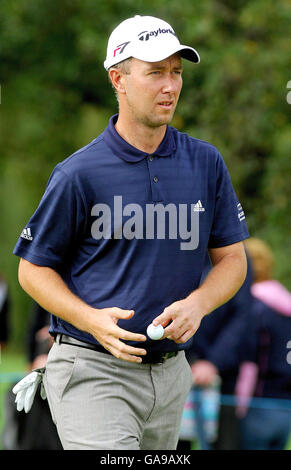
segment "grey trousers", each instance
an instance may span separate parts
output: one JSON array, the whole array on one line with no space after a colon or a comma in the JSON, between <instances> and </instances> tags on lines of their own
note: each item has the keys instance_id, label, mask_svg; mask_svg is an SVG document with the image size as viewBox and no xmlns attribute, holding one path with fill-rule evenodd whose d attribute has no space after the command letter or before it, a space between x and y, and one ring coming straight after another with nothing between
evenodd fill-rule
<instances>
[{"instance_id":1,"label":"grey trousers","mask_svg":"<svg viewBox=\"0 0 291 470\"><path fill-rule=\"evenodd\" d=\"M192 383L192 373L183 351L179 352L177 356L168 359L162 364L137 364L124 361L103 353L70 345L54 343L49 355L44 378L44 384L53 420L56 425L64 450L175 450L179 437L181 418L185 402Z\"/></svg>"}]
</instances>

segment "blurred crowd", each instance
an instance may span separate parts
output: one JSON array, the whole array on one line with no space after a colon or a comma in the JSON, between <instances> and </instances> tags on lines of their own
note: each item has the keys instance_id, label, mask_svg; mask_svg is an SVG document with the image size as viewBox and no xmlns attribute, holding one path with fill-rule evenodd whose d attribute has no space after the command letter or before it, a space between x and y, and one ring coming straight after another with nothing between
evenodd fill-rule
<instances>
[{"instance_id":1,"label":"blurred crowd","mask_svg":"<svg viewBox=\"0 0 291 470\"><path fill-rule=\"evenodd\" d=\"M243 286L231 300L204 318L187 355L193 376L193 385L184 408L178 450L183 451L195 448L209 450L282 450L286 448L291 431L291 363L288 359L288 344L291 340L291 293L274 278L275 260L271 249L265 241L255 238L250 238L244 242L248 260L248 272ZM37 394L30 413L18 412L14 403L15 397L9 389L4 405L4 426L2 432L2 449L7 450L61 450L61 445L51 418L47 402ZM28 371L45 366L47 355L52 344L52 339L49 333L50 315L35 303L27 335L27 353ZM7 283L0 277L0 341L3 348L7 342L9 330L9 293ZM205 277L210 267L210 262L205 265Z\"/></svg>"},{"instance_id":2,"label":"blurred crowd","mask_svg":"<svg viewBox=\"0 0 291 470\"><path fill-rule=\"evenodd\" d=\"M291 293L274 278L275 259L271 249L265 241L255 238L250 238L244 241L248 262L248 272L244 283L241 288L231 300L203 319L201 326L195 336L192 347L187 353L193 376L193 386L184 409L181 431L180 449L191 448L194 440L202 449L227 450L284 450L290 437L291 425L291 364L287 359L289 342L291 338Z\"/></svg>"}]
</instances>

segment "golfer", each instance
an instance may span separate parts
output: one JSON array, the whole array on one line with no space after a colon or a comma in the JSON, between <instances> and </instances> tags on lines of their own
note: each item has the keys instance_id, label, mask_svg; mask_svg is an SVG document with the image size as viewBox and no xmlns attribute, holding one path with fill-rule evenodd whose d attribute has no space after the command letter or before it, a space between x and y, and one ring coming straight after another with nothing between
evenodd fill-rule
<instances>
[{"instance_id":1,"label":"golfer","mask_svg":"<svg viewBox=\"0 0 291 470\"><path fill-rule=\"evenodd\" d=\"M108 42L107 55L104 65L118 100L118 114L112 117L103 133L55 167L38 207L23 230L14 250L20 258L19 281L24 290L44 308L52 314L50 332L55 341L48 358L44 381L51 412L64 449L176 449L182 412L193 378L184 351L190 345L203 317L231 298L242 285L246 272L246 260L242 240L248 237L244 213L234 191L227 168L219 152L213 145L179 132L170 125L181 92L183 59L198 65L200 58L196 49L181 44L172 27L161 19L148 16L135 16L124 21L113 30ZM148 324L164 325L164 336L159 340L153 340L146 335ZM206 279L200 283L205 260L209 254L213 267Z\"/></svg>"}]
</instances>

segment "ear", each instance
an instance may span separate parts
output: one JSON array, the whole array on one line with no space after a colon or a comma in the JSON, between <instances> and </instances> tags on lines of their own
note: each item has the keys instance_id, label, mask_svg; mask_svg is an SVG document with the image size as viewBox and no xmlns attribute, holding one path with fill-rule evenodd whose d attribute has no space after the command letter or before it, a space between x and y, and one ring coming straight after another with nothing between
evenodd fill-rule
<instances>
[{"instance_id":1,"label":"ear","mask_svg":"<svg viewBox=\"0 0 291 470\"><path fill-rule=\"evenodd\" d=\"M120 93L124 94L125 92L125 80L124 75L120 70L116 68L113 68L109 70L109 76L113 86L118 93Z\"/></svg>"}]
</instances>

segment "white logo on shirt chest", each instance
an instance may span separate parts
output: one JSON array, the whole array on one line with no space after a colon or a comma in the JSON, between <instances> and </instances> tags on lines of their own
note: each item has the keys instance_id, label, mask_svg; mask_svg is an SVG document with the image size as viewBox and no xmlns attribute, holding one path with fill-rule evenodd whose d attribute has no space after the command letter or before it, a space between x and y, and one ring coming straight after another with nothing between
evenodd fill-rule
<instances>
[{"instance_id":1,"label":"white logo on shirt chest","mask_svg":"<svg viewBox=\"0 0 291 470\"><path fill-rule=\"evenodd\" d=\"M205 208L203 206L201 202L201 200L197 200L199 201L195 204L194 205L193 211L194 210L196 212L205 212Z\"/></svg>"}]
</instances>

